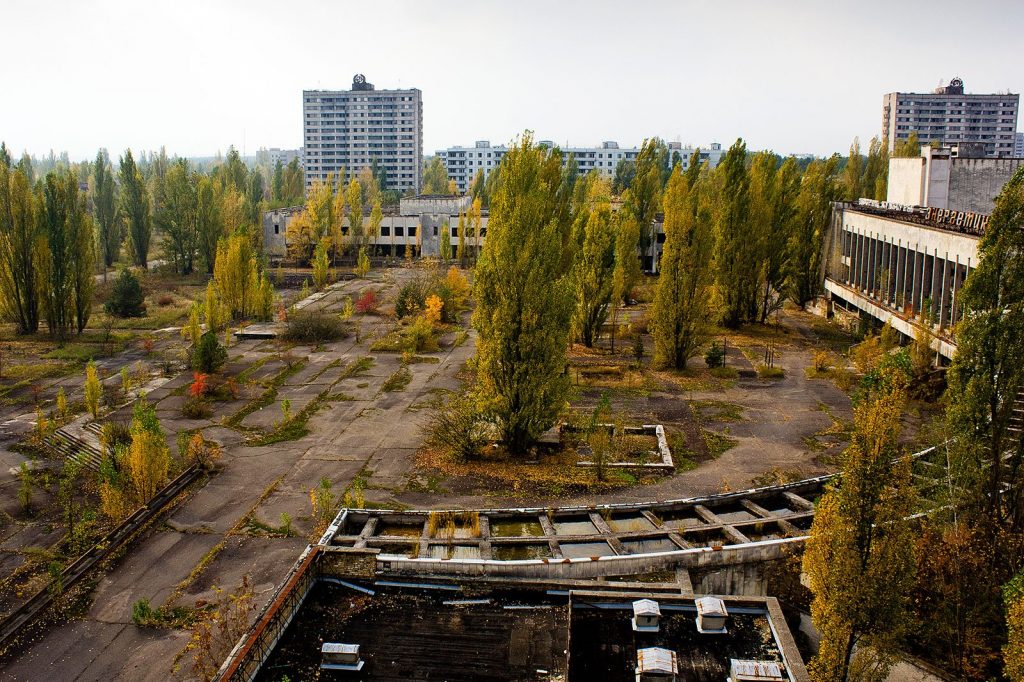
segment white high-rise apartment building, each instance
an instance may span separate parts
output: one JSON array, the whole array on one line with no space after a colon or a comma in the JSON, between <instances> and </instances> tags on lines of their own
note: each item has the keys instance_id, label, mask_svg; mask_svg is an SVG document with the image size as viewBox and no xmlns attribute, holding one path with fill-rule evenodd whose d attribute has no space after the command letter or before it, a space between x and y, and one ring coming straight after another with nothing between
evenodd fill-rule
<instances>
[{"instance_id":1,"label":"white high-rise apartment building","mask_svg":"<svg viewBox=\"0 0 1024 682\"><path fill-rule=\"evenodd\" d=\"M459 191L467 191L478 171L482 171L485 178L495 168L508 150L506 145L492 146L489 141L476 141L474 147L450 147L436 152L446 167L449 178L455 181ZM570 154L574 156L581 175L596 170L608 179L613 179L619 162L625 160L635 161L640 148L621 149L615 141L606 141L599 147L560 147L567 162ZM707 147L700 147L700 158L714 168L726 152L719 143L712 143ZM684 147L679 142L669 142L669 155L679 155L684 170L688 167L689 161L695 149L691 147ZM558 146L551 141L543 140L536 144L550 147Z\"/></svg>"},{"instance_id":2,"label":"white high-rise apartment building","mask_svg":"<svg viewBox=\"0 0 1024 682\"><path fill-rule=\"evenodd\" d=\"M421 183L422 153L422 93L419 89L377 90L359 73L353 78L352 90L303 90L304 158L306 188L315 180L326 180L328 173L336 174L344 167L347 180L356 177L362 168L377 165L386 175L385 189L418 191Z\"/></svg>"},{"instance_id":3,"label":"white high-rise apartment building","mask_svg":"<svg viewBox=\"0 0 1024 682\"><path fill-rule=\"evenodd\" d=\"M1024 132L1017 132L1015 135L1015 144L1013 156L1016 158L1024 158Z\"/></svg>"},{"instance_id":4,"label":"white high-rise apartment building","mask_svg":"<svg viewBox=\"0 0 1024 682\"><path fill-rule=\"evenodd\" d=\"M964 143L982 143L987 157L1013 157L1019 105L1019 94L965 94L963 81L955 77L948 86L941 87L932 93L909 93L895 92L886 94L883 99L882 136L888 139L890 153L898 141L905 140L915 130L921 143L938 142L940 146L955 146Z\"/></svg>"}]
</instances>

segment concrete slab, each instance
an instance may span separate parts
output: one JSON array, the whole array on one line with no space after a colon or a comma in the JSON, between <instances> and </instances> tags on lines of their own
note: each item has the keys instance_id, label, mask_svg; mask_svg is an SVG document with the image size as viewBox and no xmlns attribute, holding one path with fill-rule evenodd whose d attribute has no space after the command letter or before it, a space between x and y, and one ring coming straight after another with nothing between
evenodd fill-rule
<instances>
[{"instance_id":1,"label":"concrete slab","mask_svg":"<svg viewBox=\"0 0 1024 682\"><path fill-rule=\"evenodd\" d=\"M206 535L188 534L171 531L162 531L153 534L133 549L115 571L109 573L103 577L94 592L94 600L89 612L90 618L103 622L131 624L132 604L140 599L147 598L154 607L163 603L178 583L185 579L206 553L222 539L219 535Z\"/></svg>"}]
</instances>

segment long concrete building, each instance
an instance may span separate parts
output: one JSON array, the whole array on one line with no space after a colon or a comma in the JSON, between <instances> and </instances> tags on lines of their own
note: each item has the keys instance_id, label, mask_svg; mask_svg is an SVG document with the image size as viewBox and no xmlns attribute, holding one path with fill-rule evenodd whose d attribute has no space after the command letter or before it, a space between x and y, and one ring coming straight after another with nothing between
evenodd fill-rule
<instances>
[{"instance_id":1,"label":"long concrete building","mask_svg":"<svg viewBox=\"0 0 1024 682\"><path fill-rule=\"evenodd\" d=\"M988 94L965 94L963 81L956 77L949 84L930 93L891 92L883 96L882 137L887 139L890 153L894 150L896 144L906 140L912 132L916 132L921 143L935 142L943 146L956 145L967 142L977 142L984 145L985 157L1009 157L1014 155L1014 151L1019 105L1019 94L1002 93Z\"/></svg>"},{"instance_id":2,"label":"long concrete building","mask_svg":"<svg viewBox=\"0 0 1024 682\"><path fill-rule=\"evenodd\" d=\"M826 241L824 287L828 312L854 320L869 319L878 324L888 322L906 337L916 337L927 329L934 337L933 345L942 357L951 358L956 349L952 329L963 313L958 297L965 279L978 264L978 246L998 194L1024 160L960 157L960 149L933 149L924 145L921 157L890 159L887 202L864 200L835 204L832 224Z\"/></svg>"},{"instance_id":3,"label":"long concrete building","mask_svg":"<svg viewBox=\"0 0 1024 682\"><path fill-rule=\"evenodd\" d=\"M485 178L498 165L509 148L504 145L491 145L489 140L476 141L473 147L456 146L437 151L436 156L440 157L446 168L450 179L454 180L459 191L466 192L478 172L482 172ZM560 147L565 162L571 154L575 159L581 175L596 169L605 178L612 179L619 163L624 160L635 161L640 150L636 147L621 149L616 141L604 141L600 147ZM726 151L720 143L712 143L705 147L700 147L700 159L707 162L711 168L715 168ZM697 148L685 146L678 142L669 142L669 152L673 157L678 155L684 171L688 166L690 159ZM549 140L540 140L538 144L553 147L559 146Z\"/></svg>"},{"instance_id":4,"label":"long concrete building","mask_svg":"<svg viewBox=\"0 0 1024 682\"><path fill-rule=\"evenodd\" d=\"M337 174L344 168L347 180L357 176L360 170L375 164L386 173L386 189L419 191L423 158L422 133L422 92L417 89L376 90L361 74L356 74L350 90L303 90L304 168L307 189L315 180L326 180L329 173Z\"/></svg>"}]
</instances>

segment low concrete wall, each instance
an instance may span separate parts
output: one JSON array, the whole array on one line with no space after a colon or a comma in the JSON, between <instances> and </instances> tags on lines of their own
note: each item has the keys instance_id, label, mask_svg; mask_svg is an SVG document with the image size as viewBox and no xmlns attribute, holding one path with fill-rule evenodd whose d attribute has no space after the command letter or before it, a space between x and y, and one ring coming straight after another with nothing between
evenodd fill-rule
<instances>
[{"instance_id":1,"label":"low concrete wall","mask_svg":"<svg viewBox=\"0 0 1024 682\"><path fill-rule=\"evenodd\" d=\"M698 568L732 565L781 559L802 548L807 536L733 545L706 547L655 553L568 559L546 559L506 561L467 559L451 559L447 560L411 558L394 555L377 555L377 568L383 573L454 576L580 579L626 575L637 575L675 568Z\"/></svg>"}]
</instances>

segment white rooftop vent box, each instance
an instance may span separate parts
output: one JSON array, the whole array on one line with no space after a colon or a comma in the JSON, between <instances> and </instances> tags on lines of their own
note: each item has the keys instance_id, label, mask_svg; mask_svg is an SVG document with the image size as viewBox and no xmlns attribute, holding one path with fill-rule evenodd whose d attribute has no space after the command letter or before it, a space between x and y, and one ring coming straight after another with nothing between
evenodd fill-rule
<instances>
[{"instance_id":1,"label":"white rooftop vent box","mask_svg":"<svg viewBox=\"0 0 1024 682\"><path fill-rule=\"evenodd\" d=\"M696 623L698 631L703 634L723 634L727 632L726 625L728 614L724 601L717 597L707 596L695 600L697 611Z\"/></svg>"},{"instance_id":2,"label":"white rooftop vent box","mask_svg":"<svg viewBox=\"0 0 1024 682\"><path fill-rule=\"evenodd\" d=\"M657 647L650 647L637 650L636 682L664 682L669 681L673 682L677 679L678 671L678 664L677 655L675 651Z\"/></svg>"},{"instance_id":3,"label":"white rooftop vent box","mask_svg":"<svg viewBox=\"0 0 1024 682\"><path fill-rule=\"evenodd\" d=\"M781 682L787 679L781 664L777 662L730 659L730 669L729 682Z\"/></svg>"},{"instance_id":4,"label":"white rooftop vent box","mask_svg":"<svg viewBox=\"0 0 1024 682\"><path fill-rule=\"evenodd\" d=\"M650 599L639 599L632 603L633 612L632 623L633 630L639 632L657 632L659 629L659 622L661 613L658 602Z\"/></svg>"},{"instance_id":5,"label":"white rooftop vent box","mask_svg":"<svg viewBox=\"0 0 1024 682\"><path fill-rule=\"evenodd\" d=\"M357 671L361 670L365 662L360 659L358 644L349 644L325 642L321 648L322 659L320 669Z\"/></svg>"}]
</instances>

